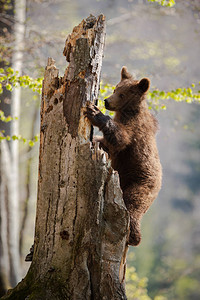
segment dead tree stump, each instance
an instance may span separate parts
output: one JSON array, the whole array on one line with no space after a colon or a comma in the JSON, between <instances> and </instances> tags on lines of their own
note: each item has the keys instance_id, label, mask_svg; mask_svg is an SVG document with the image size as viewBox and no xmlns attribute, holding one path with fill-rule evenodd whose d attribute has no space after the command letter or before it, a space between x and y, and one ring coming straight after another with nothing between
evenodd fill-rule
<instances>
[{"instance_id":1,"label":"dead tree stump","mask_svg":"<svg viewBox=\"0 0 200 300\"><path fill-rule=\"evenodd\" d=\"M97 19L91 16L76 26L67 38L64 53L69 64L63 77L59 77L58 70L55 66L53 59L49 58L45 73L43 85L41 109L40 152L39 165L38 192L34 252L33 261L26 277L17 287L9 292L3 299L33 299L37 300L54 299L82 299L109 300L126 299L124 285L125 261L127 248L126 241L129 225L129 216L123 202L122 195L119 185L118 174L111 169L110 163L103 151L98 149L97 145L93 146L91 142L91 124L84 118L83 113L87 101L97 101L105 35L105 17L101 14Z\"/></svg>"}]
</instances>

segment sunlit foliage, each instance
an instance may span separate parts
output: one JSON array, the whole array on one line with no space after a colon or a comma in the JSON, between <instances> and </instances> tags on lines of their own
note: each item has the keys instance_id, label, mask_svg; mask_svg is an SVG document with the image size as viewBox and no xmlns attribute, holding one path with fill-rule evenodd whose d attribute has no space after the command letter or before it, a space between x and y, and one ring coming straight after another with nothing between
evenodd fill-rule
<instances>
[{"instance_id":1,"label":"sunlit foliage","mask_svg":"<svg viewBox=\"0 0 200 300\"><path fill-rule=\"evenodd\" d=\"M175 1L173 0L147 0L150 2L156 2L163 6L170 7L174 6L175 5Z\"/></svg>"},{"instance_id":2,"label":"sunlit foliage","mask_svg":"<svg viewBox=\"0 0 200 300\"><path fill-rule=\"evenodd\" d=\"M149 92L147 96L148 101L149 109L161 110L166 110L167 106L167 101L163 101L166 100L173 100L177 102L196 103L200 103L200 82L197 84L191 84L191 86L187 88L178 88L174 90L168 91L161 91L157 89L153 89L155 90ZM99 104L103 112L104 112L103 103L103 99L113 92L113 91L115 87L108 84L101 84L100 93L100 100Z\"/></svg>"},{"instance_id":3,"label":"sunlit foliage","mask_svg":"<svg viewBox=\"0 0 200 300\"><path fill-rule=\"evenodd\" d=\"M166 110L167 106L167 101L172 100L177 102L196 103L200 103L200 82L197 84L191 84L191 87L185 88L178 88L174 90L168 91L161 91L157 89L149 92L147 96L148 100L149 109L160 110ZM43 78L41 77L34 79L27 75L19 76L18 72L9 67L5 69L0 68L0 94L4 93L3 92L3 88L12 91L14 87L19 87L28 88L37 93L41 94L42 88L42 84ZM108 96L113 93L115 86L108 84L101 83L98 105L104 114L106 111L103 101ZM4 132L0 131L0 140L4 139L8 140L12 139L21 141L28 142L31 147L34 143L38 141L38 136L35 136L34 140L28 140L20 136L14 136L12 137L8 136L4 137ZM7 122L13 121L17 118L10 116L5 116L3 111L0 109L0 121ZM112 116L113 112L108 113Z\"/></svg>"},{"instance_id":4,"label":"sunlit foliage","mask_svg":"<svg viewBox=\"0 0 200 300\"><path fill-rule=\"evenodd\" d=\"M2 12L7 11L11 9L13 5L11 1L12 0L1 0L0 3L0 11Z\"/></svg>"},{"instance_id":5,"label":"sunlit foliage","mask_svg":"<svg viewBox=\"0 0 200 300\"><path fill-rule=\"evenodd\" d=\"M11 67L5 68L7 69L0 68L0 94L4 93L3 92L3 88L7 89L8 91L12 91L14 87L18 87L20 86L24 88L29 88L34 92L41 93L42 86L42 82L43 78L40 78L34 79L26 75L24 76L19 76L19 75L18 71L14 71ZM1 130L0 133L0 141L5 140L10 141L11 139L21 141L25 143L28 143L30 147L33 147L35 143L39 140L39 134L35 135L34 139L33 140L27 139L21 136L22 135L16 136L17 135L9 136L10 135L5 136L3 130ZM17 118L10 116L5 116L4 112L0 109L0 120L7 123L8 122L15 121Z\"/></svg>"},{"instance_id":6,"label":"sunlit foliage","mask_svg":"<svg viewBox=\"0 0 200 300\"><path fill-rule=\"evenodd\" d=\"M135 299L142 300L151 300L153 299L148 296L147 284L148 286L148 280L146 277L140 278L138 276L134 267L131 267L127 269L126 274L126 294L128 299L131 300L137 300ZM152 300L167 300L165 297L161 296L157 296Z\"/></svg>"},{"instance_id":7,"label":"sunlit foliage","mask_svg":"<svg viewBox=\"0 0 200 300\"><path fill-rule=\"evenodd\" d=\"M20 86L24 88L28 87L29 88L34 92L41 94L42 84L42 80L44 79L40 77L36 79L34 79L32 78L27 75L19 76L19 72L14 70L10 67L6 68L7 69L0 68L0 94L4 93L3 92L3 88L4 86L7 90L12 91L13 87L17 87Z\"/></svg>"},{"instance_id":8,"label":"sunlit foliage","mask_svg":"<svg viewBox=\"0 0 200 300\"><path fill-rule=\"evenodd\" d=\"M0 132L0 143L3 139L4 140L10 141L11 139L14 140L22 141L24 143L28 143L29 146L32 147L36 144L34 143L39 141L39 134L35 135L34 138L35 139L30 140L32 139L27 139L21 136L22 135L16 136L17 135L8 136L10 135L4 136L4 134L3 136L4 132L2 129ZM1 110L0 112L1 114Z\"/></svg>"}]
</instances>

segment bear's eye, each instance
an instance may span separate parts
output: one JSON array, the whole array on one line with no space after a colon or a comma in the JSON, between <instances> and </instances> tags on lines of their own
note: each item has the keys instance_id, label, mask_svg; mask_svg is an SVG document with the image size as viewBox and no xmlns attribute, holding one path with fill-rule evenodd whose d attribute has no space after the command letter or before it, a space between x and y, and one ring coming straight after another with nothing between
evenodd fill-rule
<instances>
[{"instance_id":1,"label":"bear's eye","mask_svg":"<svg viewBox=\"0 0 200 300\"><path fill-rule=\"evenodd\" d=\"M125 97L123 96L125 95L121 94L118 96L122 99Z\"/></svg>"}]
</instances>

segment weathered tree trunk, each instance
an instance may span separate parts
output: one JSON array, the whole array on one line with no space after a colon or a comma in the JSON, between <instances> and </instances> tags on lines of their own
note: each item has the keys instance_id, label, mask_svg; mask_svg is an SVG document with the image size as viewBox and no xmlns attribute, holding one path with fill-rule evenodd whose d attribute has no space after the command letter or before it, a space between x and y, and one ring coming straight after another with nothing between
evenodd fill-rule
<instances>
[{"instance_id":1,"label":"weathered tree trunk","mask_svg":"<svg viewBox=\"0 0 200 300\"><path fill-rule=\"evenodd\" d=\"M91 125L84 117L83 112L87 101L96 101L98 94L105 33L105 20L103 14L97 18L91 16L79 24L67 38L64 53L69 63L63 78L58 78L58 72L52 59L48 59L43 86L41 110L41 129L37 209L34 252L33 261L27 275L23 281L3 299L35 299L39 300L52 299L109 299L126 299L124 285L125 261L127 248L126 241L129 225L129 216L123 202L117 174L112 170L104 152L99 150L95 144L93 148L91 141Z\"/></svg>"}]
</instances>

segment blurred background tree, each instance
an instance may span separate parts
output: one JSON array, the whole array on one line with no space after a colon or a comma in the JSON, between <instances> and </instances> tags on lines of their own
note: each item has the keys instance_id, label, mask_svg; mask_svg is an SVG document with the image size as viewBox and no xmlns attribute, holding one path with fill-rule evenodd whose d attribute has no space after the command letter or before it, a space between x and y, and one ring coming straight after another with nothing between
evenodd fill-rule
<instances>
[{"instance_id":1,"label":"blurred background tree","mask_svg":"<svg viewBox=\"0 0 200 300\"><path fill-rule=\"evenodd\" d=\"M129 249L128 260L127 287L128 299L178 299L182 300L199 299L200 295L198 284L200 277L200 240L199 201L200 191L199 187L200 169L199 150L200 146L199 119L200 108L199 103L199 43L200 5L199 0L175 1L110 0L86 1L77 0L73 1L55 0L28 0L19 8L25 12L25 19L18 21L16 1L3 0L0 5L1 55L0 63L2 91L0 107L1 127L1 163L0 172L1 176L0 249L0 281L2 289L15 284L26 271L28 267L23 261L33 241L37 180L38 142L32 147L39 131L39 94L44 68L48 56L56 58L58 67L63 73L66 65L62 52L65 39L72 28L91 13L95 15L103 13L107 16L107 34L105 54L102 71L102 93L108 92L107 85L113 86L119 81L121 65L125 65L138 78L148 76L152 83L152 89L149 95L149 106L155 111L160 123L160 131L158 135L158 142L163 168L163 186L158 199L143 220L142 226L143 240L139 247ZM13 188L13 163L11 158L12 148L10 138L19 149L18 173L18 185ZM20 101L20 114L12 114L13 97L11 92L13 84L30 88L21 90ZM17 23L23 26L23 47L16 49L17 33ZM8 248L13 247L16 255L21 257L20 265L17 269L12 266L13 256ZM19 198L10 203L10 192L19 189ZM23 54L19 60L22 65L15 70L16 56L17 50ZM13 133L12 125L19 123L19 133ZM138 285L137 291L132 289Z\"/></svg>"}]
</instances>

